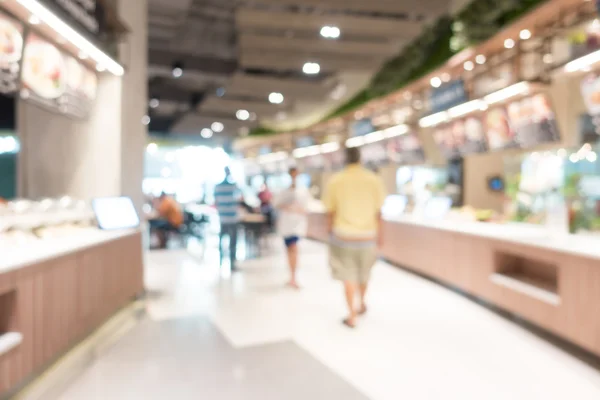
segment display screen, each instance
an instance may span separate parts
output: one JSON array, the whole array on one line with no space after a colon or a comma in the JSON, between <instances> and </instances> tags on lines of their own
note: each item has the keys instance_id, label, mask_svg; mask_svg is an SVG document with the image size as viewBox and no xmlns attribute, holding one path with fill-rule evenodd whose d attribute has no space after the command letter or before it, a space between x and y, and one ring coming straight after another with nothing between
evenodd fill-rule
<instances>
[{"instance_id":1,"label":"display screen","mask_svg":"<svg viewBox=\"0 0 600 400\"><path fill-rule=\"evenodd\" d=\"M100 229L106 230L129 229L138 227L140 223L139 217L136 211L132 201L129 197L107 197L105 198L97 198L92 201L92 206Z\"/></svg>"},{"instance_id":2,"label":"display screen","mask_svg":"<svg viewBox=\"0 0 600 400\"><path fill-rule=\"evenodd\" d=\"M97 75L73 58L65 54L54 45L42 38L34 34L29 34L26 41L22 66L22 85L21 96L25 99L47 108L73 117L84 118L88 116L96 96L97 84Z\"/></svg>"},{"instance_id":3,"label":"display screen","mask_svg":"<svg viewBox=\"0 0 600 400\"><path fill-rule=\"evenodd\" d=\"M540 144L560 141L560 136L555 116L548 99L545 95L540 94L512 102L505 107L496 107L486 113L485 124L490 149L523 148L535 147Z\"/></svg>"},{"instance_id":4,"label":"display screen","mask_svg":"<svg viewBox=\"0 0 600 400\"><path fill-rule=\"evenodd\" d=\"M15 93L18 89L19 84L20 68L24 43L23 36L23 26L18 22L0 12L0 93L6 94Z\"/></svg>"},{"instance_id":5,"label":"display screen","mask_svg":"<svg viewBox=\"0 0 600 400\"><path fill-rule=\"evenodd\" d=\"M445 124L437 127L434 133L434 140L447 160L464 155L474 153L485 152L487 148L483 123L479 117L472 116L467 118L454 121L449 124Z\"/></svg>"}]
</instances>

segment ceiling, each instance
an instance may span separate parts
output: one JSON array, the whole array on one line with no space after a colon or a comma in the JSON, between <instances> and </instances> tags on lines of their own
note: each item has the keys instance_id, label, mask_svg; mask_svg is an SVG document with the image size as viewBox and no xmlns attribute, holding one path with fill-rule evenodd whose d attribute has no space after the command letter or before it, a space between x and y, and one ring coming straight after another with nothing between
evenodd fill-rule
<instances>
[{"instance_id":1,"label":"ceiling","mask_svg":"<svg viewBox=\"0 0 600 400\"><path fill-rule=\"evenodd\" d=\"M198 135L203 128L209 128L215 120L224 124L224 130L214 137L236 137L259 125L278 130L295 129L318 121L363 88L386 60L397 54L402 47L421 32L423 25L449 10L449 0L220 0L149 0L149 96L159 100L158 106L149 109L151 120L150 131ZM337 26L342 34L338 39L321 38L320 31L323 26ZM320 64L320 74L307 76L302 70L306 61ZM270 104L269 93L283 93L283 104ZM249 110L250 118L243 122L236 118L237 110ZM176 79L172 73L175 66L183 68L183 75Z\"/></svg>"}]
</instances>

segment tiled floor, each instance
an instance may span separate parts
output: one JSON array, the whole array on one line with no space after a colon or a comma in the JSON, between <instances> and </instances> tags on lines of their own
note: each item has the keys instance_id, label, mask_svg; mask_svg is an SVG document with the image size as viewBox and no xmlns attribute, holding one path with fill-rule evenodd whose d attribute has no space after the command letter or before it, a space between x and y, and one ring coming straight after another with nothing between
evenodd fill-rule
<instances>
[{"instance_id":1,"label":"tiled floor","mask_svg":"<svg viewBox=\"0 0 600 400\"><path fill-rule=\"evenodd\" d=\"M197 249L150 253L146 280L149 289L148 318L83 375L65 394L62 400L114 399L292 399L352 399L395 400L401 399L522 400L600 399L600 373L541 339L459 295L381 262L375 270L369 303L370 311L355 332L344 328L340 322L345 312L341 289L328 275L324 246L306 241L301 247L301 281L304 287L300 292L285 289L286 269L281 252L266 258L241 263L243 272L232 276L217 267L215 249L204 252Z\"/></svg>"}]
</instances>

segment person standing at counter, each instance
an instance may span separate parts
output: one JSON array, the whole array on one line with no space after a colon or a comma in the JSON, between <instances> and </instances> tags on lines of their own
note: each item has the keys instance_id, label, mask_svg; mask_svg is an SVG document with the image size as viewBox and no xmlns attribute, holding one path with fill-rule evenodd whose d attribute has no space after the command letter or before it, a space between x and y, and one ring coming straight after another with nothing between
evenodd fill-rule
<instances>
[{"instance_id":1,"label":"person standing at counter","mask_svg":"<svg viewBox=\"0 0 600 400\"><path fill-rule=\"evenodd\" d=\"M385 198L385 191L383 183L374 173L360 165L360 153L358 148L346 148L346 168L332 177L325 190L323 201L328 214L328 230L330 234L330 264L334 278L343 282L349 315L343 322L347 326L353 329L356 325L356 316L367 313L367 308L365 299L372 268L377 260L377 247L382 243L381 220L381 211ZM360 306L357 311L355 307L355 299L357 288L360 296Z\"/></svg>"},{"instance_id":2,"label":"person standing at counter","mask_svg":"<svg viewBox=\"0 0 600 400\"><path fill-rule=\"evenodd\" d=\"M275 199L275 206L279 213L277 223L277 231L283 237L286 248L290 274L289 286L295 289L300 289L297 280L298 248L298 242L300 238L306 234L307 226L307 219L306 214L308 205L311 199L310 194L307 189L297 186L298 169L292 167L289 171L292 182L291 187L279 194Z\"/></svg>"},{"instance_id":3,"label":"person standing at counter","mask_svg":"<svg viewBox=\"0 0 600 400\"><path fill-rule=\"evenodd\" d=\"M236 262L237 238L239 217L240 197L238 188L234 182L229 168L225 168L225 179L215 187L215 202L221 225L219 237L219 242L220 262L222 266L224 257L223 240L225 236L229 236L229 251L231 271L237 271Z\"/></svg>"}]
</instances>

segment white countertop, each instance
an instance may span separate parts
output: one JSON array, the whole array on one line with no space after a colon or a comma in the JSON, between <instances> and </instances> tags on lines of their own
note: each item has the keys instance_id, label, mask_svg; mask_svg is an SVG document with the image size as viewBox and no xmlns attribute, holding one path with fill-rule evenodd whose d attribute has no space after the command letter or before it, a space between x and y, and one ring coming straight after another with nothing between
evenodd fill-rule
<instances>
[{"instance_id":1,"label":"white countertop","mask_svg":"<svg viewBox=\"0 0 600 400\"><path fill-rule=\"evenodd\" d=\"M600 260L600 238L551 232L546 227L525 224L507 223L503 224L456 220L428 220L408 215L392 218L386 218L387 221L408 224L487 238L518 244L526 245L594 259Z\"/></svg>"},{"instance_id":2,"label":"white countertop","mask_svg":"<svg viewBox=\"0 0 600 400\"><path fill-rule=\"evenodd\" d=\"M37 241L34 243L16 247L14 250L3 250L0 259L0 274L15 270L30 265L65 255L87 248L134 234L140 231L136 229L113 231L109 231L93 230L86 230L80 235L58 238L49 238Z\"/></svg>"}]
</instances>

